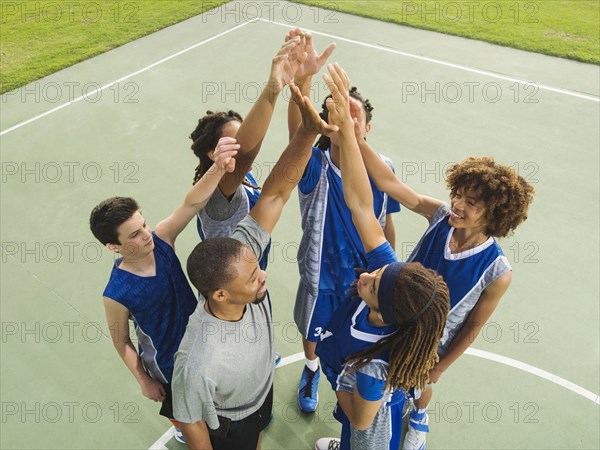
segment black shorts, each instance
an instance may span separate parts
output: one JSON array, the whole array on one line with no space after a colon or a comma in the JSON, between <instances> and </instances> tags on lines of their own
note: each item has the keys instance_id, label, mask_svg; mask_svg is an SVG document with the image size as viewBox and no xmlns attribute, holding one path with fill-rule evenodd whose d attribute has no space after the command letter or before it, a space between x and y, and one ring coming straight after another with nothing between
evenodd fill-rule
<instances>
[{"instance_id":1,"label":"black shorts","mask_svg":"<svg viewBox=\"0 0 600 450\"><path fill-rule=\"evenodd\" d=\"M164 389L166 394L165 398L162 403L161 410L160 408L159 414L170 419L174 419L173 410L173 403L171 385L169 384L163 384Z\"/></svg>"},{"instance_id":2,"label":"black shorts","mask_svg":"<svg viewBox=\"0 0 600 450\"><path fill-rule=\"evenodd\" d=\"M270 422L273 402L273 388L272 386L264 402L258 410L244 419L237 421L233 421L218 415L220 426L216 431L209 428L210 439L214 450L255 450L257 446L260 433L265 429Z\"/></svg>"}]
</instances>

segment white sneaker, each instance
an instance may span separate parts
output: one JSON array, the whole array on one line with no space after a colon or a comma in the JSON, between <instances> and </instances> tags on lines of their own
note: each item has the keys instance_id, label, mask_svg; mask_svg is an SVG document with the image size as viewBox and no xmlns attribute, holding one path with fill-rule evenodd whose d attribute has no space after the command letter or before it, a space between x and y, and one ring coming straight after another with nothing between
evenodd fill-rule
<instances>
[{"instance_id":1,"label":"white sneaker","mask_svg":"<svg viewBox=\"0 0 600 450\"><path fill-rule=\"evenodd\" d=\"M335 438L321 438L316 442L315 446L315 450L338 450L340 449L340 445L341 443L339 439Z\"/></svg>"},{"instance_id":2,"label":"white sneaker","mask_svg":"<svg viewBox=\"0 0 600 450\"><path fill-rule=\"evenodd\" d=\"M413 410L410 415L408 423L408 428L404 440L402 450L426 450L426 434L429 430L428 423L428 415L424 413L420 415Z\"/></svg>"}]
</instances>

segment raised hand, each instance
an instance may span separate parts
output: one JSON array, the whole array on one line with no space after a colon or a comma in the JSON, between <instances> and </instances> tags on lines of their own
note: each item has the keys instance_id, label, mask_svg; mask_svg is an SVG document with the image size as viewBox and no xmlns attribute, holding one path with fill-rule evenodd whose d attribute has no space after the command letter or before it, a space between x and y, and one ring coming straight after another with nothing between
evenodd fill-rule
<instances>
[{"instance_id":1,"label":"raised hand","mask_svg":"<svg viewBox=\"0 0 600 450\"><path fill-rule=\"evenodd\" d=\"M295 29L290 31L286 37L286 41L294 37L299 36L303 36L303 46L302 51L306 52L307 56L304 62L298 69L296 73L296 79L303 78L314 75L319 72L336 47L335 43L330 44L323 52L320 56L314 47L312 34L308 32L304 32L299 29Z\"/></svg>"},{"instance_id":2,"label":"raised hand","mask_svg":"<svg viewBox=\"0 0 600 450\"><path fill-rule=\"evenodd\" d=\"M308 132L316 134L323 134L327 135L338 130L338 126L328 124L322 119L312 105L309 98L302 95L298 87L292 84L290 87L292 95L292 100L298 105L302 118L302 127Z\"/></svg>"},{"instance_id":3,"label":"raised hand","mask_svg":"<svg viewBox=\"0 0 600 450\"><path fill-rule=\"evenodd\" d=\"M296 48L303 44L302 36L295 36L286 41L272 61L271 71L269 79L269 85L273 86L279 93L284 86L292 83L298 69L304 62L307 55L302 49Z\"/></svg>"},{"instance_id":4,"label":"raised hand","mask_svg":"<svg viewBox=\"0 0 600 450\"><path fill-rule=\"evenodd\" d=\"M213 154L213 158L214 162L222 171L232 173L235 169L235 160L234 156L237 154L240 147L235 138L229 137L221 137L219 140Z\"/></svg>"},{"instance_id":5,"label":"raised hand","mask_svg":"<svg viewBox=\"0 0 600 450\"><path fill-rule=\"evenodd\" d=\"M336 63L333 65L329 64L328 69L330 76L324 73L324 78L332 97L327 99L326 104L329 114L329 121L339 127L341 131L349 126L354 127L354 125L350 109L350 97L349 92L350 84L349 79L345 71Z\"/></svg>"}]
</instances>

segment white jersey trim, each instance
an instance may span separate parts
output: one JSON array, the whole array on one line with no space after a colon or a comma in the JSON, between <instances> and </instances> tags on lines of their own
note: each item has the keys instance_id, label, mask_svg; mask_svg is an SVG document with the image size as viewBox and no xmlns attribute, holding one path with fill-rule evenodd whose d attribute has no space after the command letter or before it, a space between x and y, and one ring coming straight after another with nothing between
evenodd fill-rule
<instances>
[{"instance_id":1,"label":"white jersey trim","mask_svg":"<svg viewBox=\"0 0 600 450\"><path fill-rule=\"evenodd\" d=\"M507 259L504 255L499 255L486 269L468 293L465 294L449 312L449 315L459 307L465 300L469 298L473 291L480 288L484 284L484 280L489 271L496 269L495 265L499 261L503 261L507 266L510 270L510 265ZM481 290L483 294L483 292L495 279L486 286ZM505 273L500 274L496 279L501 276ZM475 305L479 301L479 297Z\"/></svg>"},{"instance_id":2,"label":"white jersey trim","mask_svg":"<svg viewBox=\"0 0 600 450\"><path fill-rule=\"evenodd\" d=\"M168 384L169 383L159 367L156 357L158 352L151 337L143 331L138 322L134 320L135 327L138 340L141 344L142 351L139 356L143 366L147 373L154 379L164 384ZM149 344L149 348L145 348L143 344L144 342ZM132 315L134 319L136 318Z\"/></svg>"},{"instance_id":3,"label":"white jersey trim","mask_svg":"<svg viewBox=\"0 0 600 450\"><path fill-rule=\"evenodd\" d=\"M394 333L383 335L377 335L368 333L361 331L356 328L356 320L358 316L367 305L363 300L352 317L351 332L351 336L357 339L367 342L375 343L386 337L390 336Z\"/></svg>"},{"instance_id":4,"label":"white jersey trim","mask_svg":"<svg viewBox=\"0 0 600 450\"><path fill-rule=\"evenodd\" d=\"M444 249L444 256L446 260L450 260L454 261L464 259L482 252L494 244L494 238L490 236L485 242L475 247L456 254L451 253L450 248L450 244L451 238L455 229L454 227L451 227L447 237L446 243Z\"/></svg>"}]
</instances>

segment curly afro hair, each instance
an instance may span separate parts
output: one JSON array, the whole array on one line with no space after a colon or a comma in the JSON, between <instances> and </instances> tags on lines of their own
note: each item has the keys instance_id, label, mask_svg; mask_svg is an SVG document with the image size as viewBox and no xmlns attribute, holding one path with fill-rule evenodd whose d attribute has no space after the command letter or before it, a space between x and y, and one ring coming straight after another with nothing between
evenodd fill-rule
<instances>
[{"instance_id":1,"label":"curly afro hair","mask_svg":"<svg viewBox=\"0 0 600 450\"><path fill-rule=\"evenodd\" d=\"M509 235L523 222L527 219L528 208L533 199L534 189L523 177L519 175L510 167L496 163L491 157L470 157L452 166L446 171L446 182L453 198L459 190L470 190L485 204L486 234L495 237L505 237Z\"/></svg>"}]
</instances>

